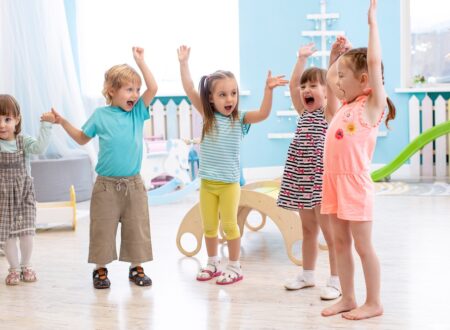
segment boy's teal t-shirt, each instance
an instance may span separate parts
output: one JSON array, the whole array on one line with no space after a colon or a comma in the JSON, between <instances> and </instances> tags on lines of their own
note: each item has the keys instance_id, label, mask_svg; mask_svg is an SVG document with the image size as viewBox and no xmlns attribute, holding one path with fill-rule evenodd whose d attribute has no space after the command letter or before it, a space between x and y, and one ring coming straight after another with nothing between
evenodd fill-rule
<instances>
[{"instance_id":1,"label":"boy's teal t-shirt","mask_svg":"<svg viewBox=\"0 0 450 330\"><path fill-rule=\"evenodd\" d=\"M143 151L143 129L144 121L150 118L149 109L145 105L141 97L131 111L127 112L118 107L108 106L97 108L87 122L83 125L82 130L85 135L92 138L98 135L99 139L99 149L98 162L96 166L96 172L101 176L116 176L121 177L139 174L141 167Z\"/></svg>"}]
</instances>

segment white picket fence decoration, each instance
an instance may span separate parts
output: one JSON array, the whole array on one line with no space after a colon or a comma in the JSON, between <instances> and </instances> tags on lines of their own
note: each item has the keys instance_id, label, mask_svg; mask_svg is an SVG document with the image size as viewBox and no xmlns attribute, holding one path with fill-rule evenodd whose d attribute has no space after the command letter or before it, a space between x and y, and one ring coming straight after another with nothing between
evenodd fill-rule
<instances>
[{"instance_id":1,"label":"white picket fence decoration","mask_svg":"<svg viewBox=\"0 0 450 330\"><path fill-rule=\"evenodd\" d=\"M164 106L159 99L155 101L151 108L151 119L146 122L144 130L144 138L162 138L163 140L174 139L191 139L201 137L202 121L201 117L193 106L189 105L185 99L177 106L172 99Z\"/></svg>"},{"instance_id":2,"label":"white picket fence decoration","mask_svg":"<svg viewBox=\"0 0 450 330\"><path fill-rule=\"evenodd\" d=\"M409 101L409 113L410 117L409 124L409 137L411 141L423 132L434 126L450 120L450 103L440 95L436 98L434 104L430 97L426 95L421 103L416 96L412 96ZM442 136L424 147L420 153L416 153L410 160L411 177L415 178L422 177L432 177L443 178L450 175L449 168L447 161L447 155L450 154L450 138L447 136Z\"/></svg>"}]
</instances>

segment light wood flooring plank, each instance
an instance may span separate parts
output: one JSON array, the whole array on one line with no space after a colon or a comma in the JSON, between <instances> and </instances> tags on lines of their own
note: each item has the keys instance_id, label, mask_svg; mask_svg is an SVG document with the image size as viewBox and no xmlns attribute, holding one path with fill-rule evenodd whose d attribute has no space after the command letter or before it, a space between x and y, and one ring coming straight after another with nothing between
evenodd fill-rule
<instances>
[{"instance_id":1,"label":"light wood flooring plank","mask_svg":"<svg viewBox=\"0 0 450 330\"><path fill-rule=\"evenodd\" d=\"M450 197L380 196L376 198L376 219L374 223L374 242L380 258L382 274L382 297L385 313L382 317L364 321L347 321L338 316L323 319L319 311L333 302L324 302L319 299L320 286L325 284L328 271L326 251L320 252L316 277L318 287L288 293L283 287L284 280L296 274L300 270L287 258L281 236L271 221L259 232L246 231L242 243L242 264L245 278L239 284L223 287L210 282L202 283L195 280L196 271L206 257L204 245L198 256L186 258L176 248L175 240L178 226L185 213L198 199L194 194L181 203L150 208L153 246L155 261L143 265L155 284L150 288L138 288L127 280L128 264L113 262L109 268L112 285L109 290L94 290L91 279L92 265L87 264L88 236L88 221L86 217L81 219L77 231L52 231L40 233L36 236L33 262L40 278L37 283L8 287L2 282L8 272L5 257L0 257L0 329L241 329L450 329L450 265ZM356 258L356 285L358 302L363 303L365 289L359 259ZM80 209L88 210L88 203L80 203ZM226 256L226 247L221 252Z\"/></svg>"}]
</instances>

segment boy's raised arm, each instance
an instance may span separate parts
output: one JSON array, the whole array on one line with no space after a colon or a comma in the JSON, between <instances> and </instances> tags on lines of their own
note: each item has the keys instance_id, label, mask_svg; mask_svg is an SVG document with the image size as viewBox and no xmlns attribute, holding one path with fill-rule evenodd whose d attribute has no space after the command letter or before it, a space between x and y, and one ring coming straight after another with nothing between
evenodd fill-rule
<instances>
[{"instance_id":1,"label":"boy's raised arm","mask_svg":"<svg viewBox=\"0 0 450 330\"><path fill-rule=\"evenodd\" d=\"M153 75L147 65L144 58L144 49L139 47L133 47L132 49L134 58L136 63L140 70L142 74L147 88L141 96L143 100L146 107L148 107L155 96L157 92L158 87L155 79Z\"/></svg>"}]
</instances>

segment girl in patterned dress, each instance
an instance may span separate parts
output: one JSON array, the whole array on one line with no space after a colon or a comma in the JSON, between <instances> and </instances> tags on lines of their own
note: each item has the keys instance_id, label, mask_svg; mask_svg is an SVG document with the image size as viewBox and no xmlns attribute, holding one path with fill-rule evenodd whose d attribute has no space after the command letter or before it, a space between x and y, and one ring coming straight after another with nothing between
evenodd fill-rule
<instances>
[{"instance_id":1,"label":"girl in patterned dress","mask_svg":"<svg viewBox=\"0 0 450 330\"><path fill-rule=\"evenodd\" d=\"M335 241L336 257L340 282L342 286L342 299L322 311L322 316L329 316L341 313L344 318L354 320L369 318L381 315L383 311L380 296L380 266L372 241L374 187L370 174L370 166L376 143L378 129L386 107L389 108L385 123L395 118L395 107L387 96L384 87L383 69L380 42L376 18L377 0L371 0L368 14L369 32L368 48L353 49L342 55L336 63L337 71L337 78L334 83L338 90L336 95L343 98L343 105L336 113L330 125L326 136L324 156L323 195L321 212L330 216ZM366 299L364 304L358 307L356 302L354 282L353 241L356 252L360 255L366 286Z\"/></svg>"},{"instance_id":2,"label":"girl in patterned dress","mask_svg":"<svg viewBox=\"0 0 450 330\"><path fill-rule=\"evenodd\" d=\"M40 154L44 152L48 145L51 134L52 123L56 120L51 112L42 114L40 132L38 139L20 134L21 130L21 117L20 108L15 98L9 95L0 95L0 249L4 249L9 266L8 274L5 280L7 285L17 285L21 280L25 282L33 282L37 280L36 274L30 263L33 245L33 236L35 232L36 208L33 183L30 173L29 154ZM17 238L19 239L21 260L19 263L19 251L17 245Z\"/></svg>"},{"instance_id":3,"label":"girl in patterned dress","mask_svg":"<svg viewBox=\"0 0 450 330\"><path fill-rule=\"evenodd\" d=\"M295 135L289 147L278 199L277 205L284 208L299 211L302 224L303 237L302 246L303 272L285 282L286 290L296 290L315 286L314 272L318 250L318 235L321 228L329 249L330 271L331 275L321 293L321 298L327 300L336 299L341 295L334 250L334 243L328 216L320 214L320 209L322 194L323 154L325 136L328 125L334 114L326 105L327 95L326 70L314 67L303 70L307 60L315 51L314 44L310 43L300 48L297 61L290 80L290 90L292 102L300 117L299 117ZM332 49L331 60L335 61L339 55L349 47L347 40L340 36L333 45Z\"/></svg>"}]
</instances>

